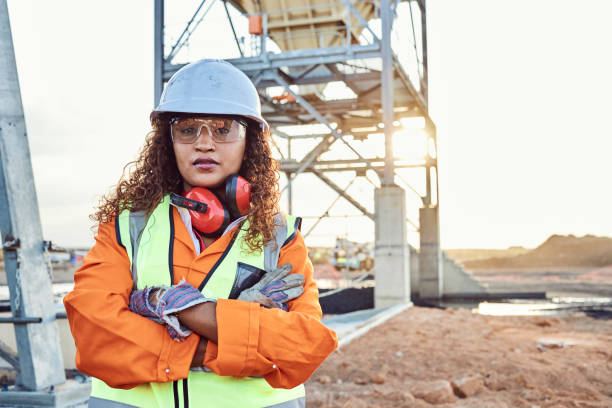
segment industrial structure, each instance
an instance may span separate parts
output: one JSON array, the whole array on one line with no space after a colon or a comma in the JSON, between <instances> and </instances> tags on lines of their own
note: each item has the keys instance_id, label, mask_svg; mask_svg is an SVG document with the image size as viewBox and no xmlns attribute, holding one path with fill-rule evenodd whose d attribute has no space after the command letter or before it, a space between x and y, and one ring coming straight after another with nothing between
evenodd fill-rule
<instances>
[{"instance_id":1,"label":"industrial structure","mask_svg":"<svg viewBox=\"0 0 612 408\"><path fill-rule=\"evenodd\" d=\"M1 390L0 395L0 405L17 406L61 406L75 404L87 396L89 387L85 384L67 383L63 364L49 269L44 256L47 245L42 239L42 232L29 149L8 12L6 0L0 0L0 230L2 241L3 258L10 294L11 317L0 317L0 325L13 324L18 354L0 342L0 357L9 363L17 372L16 385L18 390Z\"/></svg>"},{"instance_id":2,"label":"industrial structure","mask_svg":"<svg viewBox=\"0 0 612 408\"><path fill-rule=\"evenodd\" d=\"M397 183L396 168L411 168L421 172L425 180L425 193L419 196L421 203L418 226L420 238L418 288L412 288L412 294L425 298L439 298L442 294L442 261L439 236L437 155L436 129L428 110L427 24L425 0L400 1L328 0L302 0L289 2L282 0L245 0L223 2L240 57L227 60L250 77L261 95L263 115L271 126L273 138L282 139L286 148L278 150L281 155L281 169L287 176L286 192L289 212L293 212L293 187L300 183L299 174L309 171L375 223L375 260L376 280L375 303L376 307L410 302L410 248L407 242L407 223L398 220L416 219L415 214L406 215L406 191ZM186 16L184 28L175 40L166 44L164 13L171 3L155 0L155 103L159 100L165 82L188 61L175 62L177 56L206 16L211 2L200 1L192 16ZM428 145L426 156L416 161L398 160L393 153L392 136L401 129L400 119L422 117ZM352 172L355 177L373 177L374 214L363 201L352 196L333 179L334 172ZM384 131L385 157L365 156L355 146L355 140L362 140ZM410 27L411 37L392 48L392 34L401 2L408 6L410 18L400 22ZM234 22L228 9L228 2L248 18L250 43L237 36ZM330 100L322 96L323 89L331 82L340 82L353 93L348 97ZM305 138L316 139L316 146L299 158L291 148L292 141ZM323 154L336 148L339 143L349 156L333 160L322 160ZM194 54L198 59L215 56L206 54L206 44L200 44ZM292 134L282 130L288 126L300 126L307 130ZM401 49L405 46L413 60L400 62ZM313 124L322 125L326 133L308 134ZM282 95L273 95L270 89L283 88ZM374 28L374 22L379 22L380 31Z\"/></svg>"}]
</instances>

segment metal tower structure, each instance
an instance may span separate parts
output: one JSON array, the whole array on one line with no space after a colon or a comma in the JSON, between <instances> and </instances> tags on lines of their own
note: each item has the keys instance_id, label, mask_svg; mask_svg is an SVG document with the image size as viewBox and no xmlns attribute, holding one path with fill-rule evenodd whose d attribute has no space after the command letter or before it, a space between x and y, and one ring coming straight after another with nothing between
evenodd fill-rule
<instances>
[{"instance_id":1,"label":"metal tower structure","mask_svg":"<svg viewBox=\"0 0 612 408\"><path fill-rule=\"evenodd\" d=\"M439 298L442 293L441 257L439 239L437 151L436 128L428 113L427 21L425 0L343 0L333 3L328 0L244 0L240 1L222 1L240 56L227 60L250 77L260 93L264 117L270 123L274 144L286 146L284 151L277 147L281 156L280 167L288 179L282 191L287 196L289 213L293 206L293 188L302 173L312 173L376 224L375 233L376 306L410 302L409 248L406 239L407 223L405 190L398 185L397 169L408 168L419 170L424 174L425 193L418 193L420 204L418 229L420 238L418 291L422 298ZM205 17L214 0L202 0L170 48L165 45L164 22L165 0L155 0L155 104L159 99L165 82L188 61L175 62L176 57ZM393 134L401 129L400 119L422 117L428 148L423 159L409 161L396 158L393 149ZM375 212L368 211L366 203L350 194L333 179L336 172L351 172L357 177L373 175ZM392 35L400 3L407 3L410 14L409 28L410 36L392 45ZM384 134L384 157L369 155L355 145L355 141L366 139L382 130ZM238 37L228 7L228 2L249 20L250 47ZM352 92L352 96L333 100L321 96L325 86L337 81ZM316 139L316 146L300 157L294 157L291 143L303 138ZM288 126L300 126L306 129L314 124L324 127L324 134L292 134L284 129ZM334 151L339 144L353 156L330 160L323 159L324 153ZM402 47L412 52L414 69L409 73L400 57ZM208 57L204 47L193 60ZM271 90L280 88L285 92L273 97Z\"/></svg>"},{"instance_id":2,"label":"metal tower structure","mask_svg":"<svg viewBox=\"0 0 612 408\"><path fill-rule=\"evenodd\" d=\"M60 406L73 405L86 401L90 386L73 383L67 385L63 364L49 269L44 257L44 251L48 244L42 241L42 232L29 149L7 5L6 0L0 0L0 230L4 263L10 296L11 317L0 317L0 324L14 324L18 354L7 345L0 341L0 357L10 364L17 372L14 386L0 393L0 406Z\"/></svg>"}]
</instances>

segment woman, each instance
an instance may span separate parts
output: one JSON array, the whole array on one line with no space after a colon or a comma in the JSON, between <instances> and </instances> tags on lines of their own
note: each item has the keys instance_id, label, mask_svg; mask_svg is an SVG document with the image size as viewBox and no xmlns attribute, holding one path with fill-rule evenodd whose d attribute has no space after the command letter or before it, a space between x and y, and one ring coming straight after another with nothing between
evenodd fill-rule
<instances>
[{"instance_id":1,"label":"woman","mask_svg":"<svg viewBox=\"0 0 612 408\"><path fill-rule=\"evenodd\" d=\"M96 243L85 258L84 264L75 274L75 288L63 299L77 349L76 368L94 377L89 407L216 407L297 407L305 405L303 384L337 345L336 334L320 323L321 311L307 250L299 230L300 218L278 215L279 194L276 169L266 138L268 126L261 115L259 97L249 78L226 61L204 60L185 66L172 77L151 117L153 130L131 172L102 203L93 217L99 224Z\"/></svg>"}]
</instances>

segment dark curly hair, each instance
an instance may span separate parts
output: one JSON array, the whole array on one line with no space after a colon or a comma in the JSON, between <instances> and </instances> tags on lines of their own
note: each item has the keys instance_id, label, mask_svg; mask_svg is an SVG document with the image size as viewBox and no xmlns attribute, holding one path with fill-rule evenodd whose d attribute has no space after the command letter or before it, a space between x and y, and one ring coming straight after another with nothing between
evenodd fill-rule
<instances>
[{"instance_id":1,"label":"dark curly hair","mask_svg":"<svg viewBox=\"0 0 612 408\"><path fill-rule=\"evenodd\" d=\"M152 118L152 130L148 135L137 159L124 167L123 175L114 189L101 199L96 212L89 217L98 224L110 222L128 207L135 211L144 211L150 214L166 194L179 191L182 187L183 181L178 169L169 132L169 115L159 115ZM249 226L246 235L246 243L250 251L260 251L265 244L273 240L275 226L274 217L279 211L278 203L280 195L278 183L278 171L277 162L272 157L267 138L255 121L247 119L246 144L244 158L239 173L243 177L251 184L251 211L248 218Z\"/></svg>"}]
</instances>

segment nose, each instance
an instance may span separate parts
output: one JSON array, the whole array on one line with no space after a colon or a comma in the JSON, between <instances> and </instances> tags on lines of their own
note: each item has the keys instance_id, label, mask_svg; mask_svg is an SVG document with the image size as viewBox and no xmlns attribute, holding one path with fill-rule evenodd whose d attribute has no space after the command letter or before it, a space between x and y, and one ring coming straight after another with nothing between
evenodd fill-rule
<instances>
[{"instance_id":1,"label":"nose","mask_svg":"<svg viewBox=\"0 0 612 408\"><path fill-rule=\"evenodd\" d=\"M198 132L198 136L195 142L196 149L207 150L214 149L214 142L211 131L207 125L203 124L200 128Z\"/></svg>"}]
</instances>

